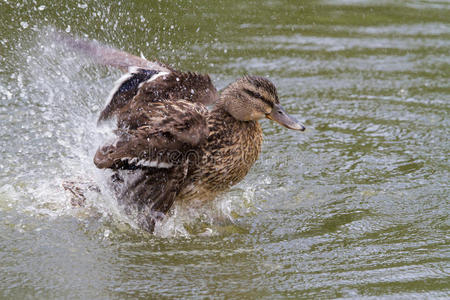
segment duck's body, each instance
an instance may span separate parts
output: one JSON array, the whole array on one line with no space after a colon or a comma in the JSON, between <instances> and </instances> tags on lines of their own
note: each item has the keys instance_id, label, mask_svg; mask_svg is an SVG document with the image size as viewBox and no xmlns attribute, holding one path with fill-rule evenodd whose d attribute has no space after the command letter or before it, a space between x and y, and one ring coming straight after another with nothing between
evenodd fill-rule
<instances>
[{"instance_id":1,"label":"duck's body","mask_svg":"<svg viewBox=\"0 0 450 300\"><path fill-rule=\"evenodd\" d=\"M209 201L243 179L259 156L263 138L259 120L265 117L274 120L291 129L304 130L304 127L285 114L279 103L274 85L264 77L246 76L229 85L219 97L208 75L180 72L158 62L151 62L114 49L103 47L95 43L63 38L71 47L84 51L101 63L129 69L129 73L120 79L111 94L108 104L100 115L99 122L117 119L116 139L99 148L94 159L95 166L115 170L111 180L119 202L125 205L127 211L137 212L137 219L141 227L149 231L153 230L155 219L161 218L168 212L174 201L182 201L188 203L194 200ZM209 112L205 105L215 103L214 108Z\"/></svg>"},{"instance_id":2,"label":"duck's body","mask_svg":"<svg viewBox=\"0 0 450 300\"><path fill-rule=\"evenodd\" d=\"M207 125L209 132L205 141L200 147L164 152L158 161L176 161L174 165L169 168L161 167L161 162L159 168L148 168L142 165L137 168L131 165L119 167L113 177L114 187L122 204L128 207L135 206L138 211L152 205L155 211L166 213L174 201L182 202L186 205L198 205L214 199L218 195L227 190L233 185L239 182L245 177L260 154L263 137L261 128L258 122L253 121L247 122L237 121L220 108L216 108L207 116ZM145 228L153 226L141 214L139 223ZM150 156L156 161L157 152L153 152ZM160 205L161 209L155 208ZM172 189L173 194L169 194ZM172 156L172 160L168 157Z\"/></svg>"}]
</instances>

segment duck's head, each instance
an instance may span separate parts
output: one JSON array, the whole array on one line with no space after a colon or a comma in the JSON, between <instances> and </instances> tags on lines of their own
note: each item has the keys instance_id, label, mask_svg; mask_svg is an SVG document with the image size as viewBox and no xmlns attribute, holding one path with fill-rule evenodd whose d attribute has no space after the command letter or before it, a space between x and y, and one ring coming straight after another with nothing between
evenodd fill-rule
<instances>
[{"instance_id":1,"label":"duck's head","mask_svg":"<svg viewBox=\"0 0 450 300\"><path fill-rule=\"evenodd\" d=\"M242 121L256 121L265 118L275 121L284 126L290 129L304 131L305 127L292 117L288 115L280 104L275 86L272 82L265 78L257 76L245 76L225 88L221 95L221 101L225 110L229 113L236 119Z\"/></svg>"}]
</instances>

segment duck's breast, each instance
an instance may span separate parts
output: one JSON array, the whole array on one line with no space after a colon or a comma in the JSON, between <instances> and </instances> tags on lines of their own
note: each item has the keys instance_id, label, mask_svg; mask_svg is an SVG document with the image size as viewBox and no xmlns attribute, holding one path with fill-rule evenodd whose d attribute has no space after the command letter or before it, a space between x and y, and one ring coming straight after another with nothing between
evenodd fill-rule
<instances>
[{"instance_id":1,"label":"duck's breast","mask_svg":"<svg viewBox=\"0 0 450 300\"><path fill-rule=\"evenodd\" d=\"M258 122L244 122L233 120L228 121L224 120L210 119L209 122L210 133L207 142L202 150L202 157L180 196L183 198L199 198L208 199L213 198L218 194L225 191L242 180L245 177L260 154L262 142L262 131Z\"/></svg>"}]
</instances>

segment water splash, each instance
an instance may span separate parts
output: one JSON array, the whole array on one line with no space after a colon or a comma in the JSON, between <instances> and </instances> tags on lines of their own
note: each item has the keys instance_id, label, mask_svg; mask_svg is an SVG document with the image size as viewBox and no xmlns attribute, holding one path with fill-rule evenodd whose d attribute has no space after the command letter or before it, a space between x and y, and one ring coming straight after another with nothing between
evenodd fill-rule
<instances>
[{"instance_id":1,"label":"water splash","mask_svg":"<svg viewBox=\"0 0 450 300\"><path fill-rule=\"evenodd\" d=\"M89 59L67 49L55 42L53 28L46 28L33 35L31 42L17 49L14 55L18 58L25 54L25 61L18 59L8 67L14 71L10 76L8 85L0 85L0 97L7 102L2 107L1 116L10 130L2 135L2 139L7 144L2 154L6 156L3 160L6 167L6 175L0 179L0 199L21 212L53 218L68 215L81 219L87 216L97 216L100 221L125 224L137 229L135 222L124 214L118 205L109 187L107 178L111 175L111 171L98 170L92 162L93 155L101 142L112 137L112 123L97 128L96 120L114 80L120 76L119 71L96 65ZM157 225L156 234L163 237L196 234L206 235L217 234L219 229L214 229L214 222L229 223L232 218L232 205L230 199L224 198L200 209L192 209L177 205L167 219ZM63 188L64 181L92 182L100 188L101 192L85 190L84 208L74 208L70 201L74 196Z\"/></svg>"}]
</instances>

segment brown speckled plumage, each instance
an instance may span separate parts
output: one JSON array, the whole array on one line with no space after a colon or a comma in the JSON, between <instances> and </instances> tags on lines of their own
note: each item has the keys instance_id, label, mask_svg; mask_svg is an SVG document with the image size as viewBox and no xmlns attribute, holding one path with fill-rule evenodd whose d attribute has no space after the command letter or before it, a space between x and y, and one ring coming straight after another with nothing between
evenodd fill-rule
<instances>
[{"instance_id":1,"label":"brown speckled plumage","mask_svg":"<svg viewBox=\"0 0 450 300\"><path fill-rule=\"evenodd\" d=\"M208 118L208 127L210 132L206 142L201 146L201 158L196 166L192 169L191 174L186 183L179 196L181 200L186 201L193 199L208 200L213 198L218 194L226 190L231 186L242 180L258 157L261 150L262 139L263 140L261 127L257 121L248 121L244 122L235 120L231 115L219 107L211 112Z\"/></svg>"},{"instance_id":2,"label":"brown speckled plumage","mask_svg":"<svg viewBox=\"0 0 450 300\"><path fill-rule=\"evenodd\" d=\"M151 62L114 49L105 47L93 42L63 38L70 47L83 51L101 63L128 69L129 73L120 79L112 93L108 104L100 115L99 122L115 118L117 126L115 142L105 144L98 149L93 162L100 168L107 168L115 170L111 182L119 201L129 213L135 215L140 226L145 230L152 231L156 219L163 218L175 201L182 201L189 204L191 200L208 201L243 179L259 156L262 143L262 130L257 120L264 118L272 119L289 128L297 130L304 130L303 126L287 115L279 104L276 88L269 80L256 76L246 76L227 86L222 92L220 99L208 75L180 72L158 62ZM208 111L204 104L215 103L214 109Z\"/></svg>"}]
</instances>

